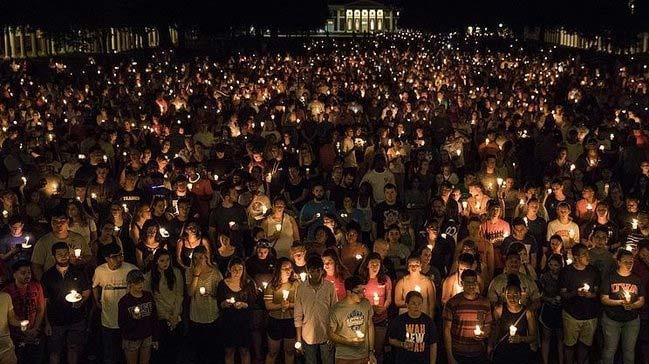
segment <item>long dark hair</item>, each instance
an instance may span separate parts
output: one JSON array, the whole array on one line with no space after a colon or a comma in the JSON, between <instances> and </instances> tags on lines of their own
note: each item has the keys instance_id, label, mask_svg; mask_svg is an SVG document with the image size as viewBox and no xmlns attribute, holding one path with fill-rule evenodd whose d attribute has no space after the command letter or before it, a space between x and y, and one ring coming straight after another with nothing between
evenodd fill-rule
<instances>
[{"instance_id":1,"label":"long dark hair","mask_svg":"<svg viewBox=\"0 0 649 364\"><path fill-rule=\"evenodd\" d=\"M174 269L171 258L171 255L169 251L165 249L158 249L155 253L153 259L153 263L154 267L151 270L151 280L152 290L159 293L159 287L161 276L160 272L158 269L158 262L161 256L165 255L169 256L170 262L169 266L163 273L165 277L168 289L173 290L175 283L175 278Z\"/></svg>"},{"instance_id":2,"label":"long dark hair","mask_svg":"<svg viewBox=\"0 0 649 364\"><path fill-rule=\"evenodd\" d=\"M227 268L227 273L229 277L231 275L230 270L232 266L237 265L241 265L243 268L242 276L241 276L239 284L241 289L248 286L249 285L251 281L248 276L247 271L246 265L243 259L242 259L238 257L234 257L229 260Z\"/></svg>"},{"instance_id":3,"label":"long dark hair","mask_svg":"<svg viewBox=\"0 0 649 364\"><path fill-rule=\"evenodd\" d=\"M328 248L322 253L322 258L326 257L330 257L334 261L335 271L335 277L343 280L349 276L348 270L342 263L336 250L332 248Z\"/></svg>"},{"instance_id":4,"label":"long dark hair","mask_svg":"<svg viewBox=\"0 0 649 364\"><path fill-rule=\"evenodd\" d=\"M287 262L293 270L293 264L289 258L282 257L277 260L276 267L273 274L270 284L273 289L278 289L281 284L282 265ZM289 277L289 282L292 283L296 280L293 273Z\"/></svg>"},{"instance_id":5,"label":"long dark hair","mask_svg":"<svg viewBox=\"0 0 649 364\"><path fill-rule=\"evenodd\" d=\"M362 263L358 272L363 279L366 285L370 279L369 268L369 262L372 260L378 260L380 263L380 267L379 271L377 275L377 279L378 283L382 285L386 283L387 279L387 275L386 272L381 255L375 252L372 252L364 259Z\"/></svg>"}]
</instances>

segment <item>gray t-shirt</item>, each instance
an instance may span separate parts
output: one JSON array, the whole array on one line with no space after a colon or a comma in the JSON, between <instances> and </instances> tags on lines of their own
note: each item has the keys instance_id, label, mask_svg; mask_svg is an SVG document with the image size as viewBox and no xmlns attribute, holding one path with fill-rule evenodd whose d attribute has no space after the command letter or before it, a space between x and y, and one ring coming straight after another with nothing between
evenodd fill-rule
<instances>
[{"instance_id":1,"label":"gray t-shirt","mask_svg":"<svg viewBox=\"0 0 649 364\"><path fill-rule=\"evenodd\" d=\"M369 324L373 316L373 310L368 300L364 299L358 304L346 304L345 300L335 304L330 314L329 324L332 331L342 336L349 338L357 337L357 332L361 332L364 337L364 344L360 346L353 346L337 345L335 357L341 359L363 359L368 357L369 347Z\"/></svg>"}]
</instances>

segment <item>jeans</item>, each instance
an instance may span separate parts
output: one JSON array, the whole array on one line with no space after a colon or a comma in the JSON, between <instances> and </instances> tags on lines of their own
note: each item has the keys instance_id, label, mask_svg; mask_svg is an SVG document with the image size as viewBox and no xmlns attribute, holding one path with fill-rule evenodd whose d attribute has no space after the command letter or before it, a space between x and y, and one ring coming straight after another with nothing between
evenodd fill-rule
<instances>
[{"instance_id":1,"label":"jeans","mask_svg":"<svg viewBox=\"0 0 649 364\"><path fill-rule=\"evenodd\" d=\"M113 329L102 326L101 329L102 338L103 358L103 364L115 364L123 362L123 352L121 344L122 340L121 334L119 329Z\"/></svg>"},{"instance_id":2,"label":"jeans","mask_svg":"<svg viewBox=\"0 0 649 364\"><path fill-rule=\"evenodd\" d=\"M305 364L318 364L318 351L319 351L321 362L323 364L334 364L334 346L328 343L324 343L322 344L315 344L311 345L307 344L304 344L304 352Z\"/></svg>"},{"instance_id":3,"label":"jeans","mask_svg":"<svg viewBox=\"0 0 649 364\"><path fill-rule=\"evenodd\" d=\"M604 348L602 354L602 360L603 364L613 364L616 351L621 338L621 350L624 364L633 364L635 359L635 347L636 341L640 328L640 320L639 318L626 322L620 322L610 319L605 312L602 316L602 330L604 337Z\"/></svg>"}]
</instances>

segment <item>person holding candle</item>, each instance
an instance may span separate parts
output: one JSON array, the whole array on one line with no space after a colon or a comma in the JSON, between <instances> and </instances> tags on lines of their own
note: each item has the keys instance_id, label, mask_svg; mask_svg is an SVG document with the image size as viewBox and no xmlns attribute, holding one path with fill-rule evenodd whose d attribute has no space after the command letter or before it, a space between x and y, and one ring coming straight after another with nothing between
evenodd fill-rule
<instances>
[{"instance_id":1,"label":"person holding candle","mask_svg":"<svg viewBox=\"0 0 649 364\"><path fill-rule=\"evenodd\" d=\"M203 236L201 229L196 223L190 222L185 226L184 231L176 245L175 257L178 264L181 268L188 269L191 265L193 253L196 248L200 246L204 247L210 257L211 255L210 243L207 237Z\"/></svg>"},{"instance_id":2,"label":"person holding candle","mask_svg":"<svg viewBox=\"0 0 649 364\"><path fill-rule=\"evenodd\" d=\"M80 235L69 230L68 225L68 218L66 213L63 209L57 208L51 213L51 232L44 235L36 242L31 259L34 278L40 280L44 271L55 265L55 261L51 254L51 248L57 242L62 241L67 243L72 253L75 249L81 249L81 253L79 257L75 255L70 255L70 263L74 265L82 265L90 261L92 257L89 243Z\"/></svg>"},{"instance_id":3,"label":"person holding candle","mask_svg":"<svg viewBox=\"0 0 649 364\"><path fill-rule=\"evenodd\" d=\"M582 199L578 201L575 206L575 213L577 220L583 222L587 221L595 216L595 211L599 202L596 195L596 186L588 184L582 189Z\"/></svg>"},{"instance_id":4,"label":"person holding candle","mask_svg":"<svg viewBox=\"0 0 649 364\"><path fill-rule=\"evenodd\" d=\"M9 217L7 224L9 228L9 232L0 239L0 261L4 261L9 266L21 259L30 259L34 243L33 238L24 232L24 218L19 215L14 215Z\"/></svg>"},{"instance_id":5,"label":"person holding candle","mask_svg":"<svg viewBox=\"0 0 649 364\"><path fill-rule=\"evenodd\" d=\"M118 322L122 339L122 346L126 359L126 364L148 364L151 356L151 349L158 349L157 312L156 306L152 293L144 290L145 277L141 270L135 269L128 272L126 279L128 286L128 292L119 300L118 307Z\"/></svg>"},{"instance_id":6,"label":"person holding candle","mask_svg":"<svg viewBox=\"0 0 649 364\"><path fill-rule=\"evenodd\" d=\"M367 246L363 244L360 238L360 227L357 223L352 221L347 224L346 228L345 241L339 252L342 263L348 272L352 273L356 272L366 256L367 256L368 252Z\"/></svg>"},{"instance_id":7,"label":"person holding candle","mask_svg":"<svg viewBox=\"0 0 649 364\"><path fill-rule=\"evenodd\" d=\"M488 299L480 295L477 274L474 270L466 269L460 277L464 290L453 297L445 304L443 312L444 328L444 344L449 364L480 364L487 363L487 340L491 332L492 316L492 310Z\"/></svg>"},{"instance_id":8,"label":"person holding candle","mask_svg":"<svg viewBox=\"0 0 649 364\"><path fill-rule=\"evenodd\" d=\"M400 315L389 323L388 334L389 342L395 349L393 358L395 363L430 364L435 364L437 361L437 329L431 318L422 312L423 300L422 294L416 291L411 291L406 295L407 312Z\"/></svg>"},{"instance_id":9,"label":"person holding candle","mask_svg":"<svg viewBox=\"0 0 649 364\"><path fill-rule=\"evenodd\" d=\"M506 298L505 304L497 306L494 310L495 329L492 336L493 342L493 364L526 364L530 362L532 353L531 345L536 344L536 321L534 313L521 304L521 289L519 277L515 275L509 275L505 294Z\"/></svg>"},{"instance_id":10,"label":"person holding candle","mask_svg":"<svg viewBox=\"0 0 649 364\"><path fill-rule=\"evenodd\" d=\"M351 276L344 281L347 294L344 299L335 304L330 311L329 322L327 333L329 338L336 348L335 359L335 364L357 364L376 363L374 352L374 326L372 321L373 311L372 306L369 301L365 299L365 287L362 279L358 276Z\"/></svg>"},{"instance_id":11,"label":"person holding candle","mask_svg":"<svg viewBox=\"0 0 649 364\"><path fill-rule=\"evenodd\" d=\"M220 271L209 262L210 257L206 248L202 245L196 247L193 252L191 267L186 272L186 291L189 298L189 334L192 339L193 348L196 362L202 364L210 363L213 356L218 354L216 349L221 349L215 346L211 339L217 332L216 323L220 313L216 297L217 287L222 278Z\"/></svg>"},{"instance_id":12,"label":"person holding candle","mask_svg":"<svg viewBox=\"0 0 649 364\"><path fill-rule=\"evenodd\" d=\"M383 269L381 256L377 253L371 253L364 261L359 270L359 275L363 278L365 286L365 298L372 304L373 314L372 321L374 325L375 338L374 343L375 356L379 364L383 362L385 339L387 330L388 318L388 309L392 302L392 282L390 278Z\"/></svg>"},{"instance_id":13,"label":"person holding candle","mask_svg":"<svg viewBox=\"0 0 649 364\"><path fill-rule=\"evenodd\" d=\"M172 261L170 252L166 250L158 250L154 255L152 261L152 269L145 274L145 289L153 294L157 315L158 336L160 345L160 349L153 353L153 362L158 363L167 363L172 364L176 362L178 343L180 339L179 329L179 325L181 318L183 299L183 279L180 270L172 265Z\"/></svg>"},{"instance_id":14,"label":"person holding candle","mask_svg":"<svg viewBox=\"0 0 649 364\"><path fill-rule=\"evenodd\" d=\"M109 364L117 363L121 361L118 357L119 349L121 346L121 337L118 320L118 305L119 301L127 292L127 275L131 270L138 269L133 265L123 261L123 253L118 245L113 243L106 245L101 248L101 253L106 262L95 269L92 281L93 291L93 296L98 309L101 313L101 337L104 363Z\"/></svg>"},{"instance_id":15,"label":"person holding candle","mask_svg":"<svg viewBox=\"0 0 649 364\"><path fill-rule=\"evenodd\" d=\"M307 261L308 279L299 285L295 295L294 318L294 324L296 328L296 349L304 353L305 364L317 364L319 356L321 364L334 364L334 348L328 343L327 330L330 310L337 301L335 289L331 282L324 280L324 265L322 259L318 256L311 256Z\"/></svg>"},{"instance_id":16,"label":"person holding candle","mask_svg":"<svg viewBox=\"0 0 649 364\"><path fill-rule=\"evenodd\" d=\"M336 210L333 202L326 199L324 187L321 182L315 182L311 187L311 191L313 198L306 203L302 208L299 215L299 221L300 227L307 230L307 240L312 241L315 236L315 232L316 228L323 225L324 215L327 213L335 213Z\"/></svg>"},{"instance_id":17,"label":"person holding candle","mask_svg":"<svg viewBox=\"0 0 649 364\"><path fill-rule=\"evenodd\" d=\"M427 277L421 274L421 259L417 256L410 256L407 261L407 265L409 274L405 276L397 282L395 289L395 304L399 309L400 313L404 313L406 309L405 297L409 291L415 290L421 293L424 298L424 303L423 312L432 318L434 318L435 307L437 296L435 288L430 279Z\"/></svg>"},{"instance_id":18,"label":"person holding candle","mask_svg":"<svg viewBox=\"0 0 649 364\"><path fill-rule=\"evenodd\" d=\"M229 262L233 259L238 258L243 259L245 255L245 250L241 244L235 240L236 234L235 232L230 230L219 234L217 248L213 252L213 260L223 276L227 275L227 269Z\"/></svg>"},{"instance_id":19,"label":"person holding candle","mask_svg":"<svg viewBox=\"0 0 649 364\"><path fill-rule=\"evenodd\" d=\"M340 302L346 295L346 290L344 286L344 280L348 277L349 273L342 264L335 249L331 248L324 250L322 257L324 265L324 269L326 273L325 279L333 284L335 288L337 297Z\"/></svg>"},{"instance_id":20,"label":"person holding candle","mask_svg":"<svg viewBox=\"0 0 649 364\"><path fill-rule=\"evenodd\" d=\"M47 312L45 320L45 333L48 337L49 363L54 364L60 363L63 350L67 348L67 364L77 364L85 342L86 330L86 304L91 295L92 285L83 268L69 265L70 253L67 244L63 242L58 242L51 249L57 264L44 273L41 282L43 287ZM74 291L78 296L74 298Z\"/></svg>"},{"instance_id":21,"label":"person holding candle","mask_svg":"<svg viewBox=\"0 0 649 364\"><path fill-rule=\"evenodd\" d=\"M578 225L570 218L571 208L567 202L560 202L556 208L557 218L549 222L547 227L546 238L548 242L552 236L556 234L560 235L563 241L564 248L568 250L576 243L580 241L580 230Z\"/></svg>"},{"instance_id":22,"label":"person holding candle","mask_svg":"<svg viewBox=\"0 0 649 364\"><path fill-rule=\"evenodd\" d=\"M634 261L633 254L627 250L621 249L617 251L617 268L602 280L601 301L604 307L604 312L602 316L602 329L604 336L604 347L602 353L602 364L612 364L619 344L621 344L621 348L624 364L631 364L635 362L635 346L640 327L639 311L645 304L645 286L641 279L632 272Z\"/></svg>"},{"instance_id":23,"label":"person holding candle","mask_svg":"<svg viewBox=\"0 0 649 364\"><path fill-rule=\"evenodd\" d=\"M522 304L526 305L529 309L534 310L540 306L540 294L536 282L526 274L520 272L521 262L520 254L516 251L509 251L506 256L505 263L505 267L503 273L495 277L491 282L487 291L487 296L492 304L496 304L500 302L503 305L506 301L506 287L509 280L508 275L513 274L518 276L522 290L521 298Z\"/></svg>"},{"instance_id":24,"label":"person holding candle","mask_svg":"<svg viewBox=\"0 0 649 364\"><path fill-rule=\"evenodd\" d=\"M541 350L542 359L543 364L549 364L552 337L556 338L556 343L557 357L559 364L563 364L564 360L561 300L559 284L559 277L560 271L563 266L563 258L559 255L551 255L548 260L545 271L541 275L539 281L539 285L542 295L542 304L539 316L539 322L541 326L542 337Z\"/></svg>"},{"instance_id":25,"label":"person holding candle","mask_svg":"<svg viewBox=\"0 0 649 364\"><path fill-rule=\"evenodd\" d=\"M142 270L148 272L152 267L152 261L155 254L158 250L166 250L166 244L163 237L159 236L162 229L154 220L150 220L144 223L142 230L143 234L140 235L140 240L136 246L136 254L137 266Z\"/></svg>"},{"instance_id":26,"label":"person holding candle","mask_svg":"<svg viewBox=\"0 0 649 364\"><path fill-rule=\"evenodd\" d=\"M296 334L294 327L294 318L293 311L296 289L300 282L294 277L292 263L287 258L283 257L278 259L277 264L278 269L274 273L272 278L266 287L264 287L264 302L269 315L268 328L268 351L265 362L267 364L273 364L275 363L280 350L283 350L284 359L284 363L293 364L294 360L294 349Z\"/></svg>"},{"instance_id":27,"label":"person holding candle","mask_svg":"<svg viewBox=\"0 0 649 364\"><path fill-rule=\"evenodd\" d=\"M462 253L458 258L457 270L445 278L442 285L441 303L444 304L451 298L462 291L463 287L461 283L461 273L468 269L477 271L476 263L474 255L467 253ZM483 292L484 284L479 274L478 279L479 292Z\"/></svg>"},{"instance_id":28,"label":"person holding candle","mask_svg":"<svg viewBox=\"0 0 649 364\"><path fill-rule=\"evenodd\" d=\"M16 346L16 354L20 363L39 363L42 359L45 347L45 343L42 339L42 326L45 316L45 300L42 287L40 283L32 280L32 274L29 260L19 260L12 265L13 278L13 282L4 288L4 292L10 294L16 318L21 321L27 323L18 330L12 330L11 335Z\"/></svg>"},{"instance_id":29,"label":"person holding candle","mask_svg":"<svg viewBox=\"0 0 649 364\"><path fill-rule=\"evenodd\" d=\"M225 350L225 364L234 364L236 352L240 354L242 364L250 364L250 354L249 350L250 340L249 332L250 328L252 315L250 306L255 302L258 293L254 282L248 278L243 260L239 258L232 258L228 265L228 276L218 284L216 298L222 312L221 320L220 324L222 328L227 329L235 327L241 328L221 337Z\"/></svg>"},{"instance_id":30,"label":"person holding candle","mask_svg":"<svg viewBox=\"0 0 649 364\"><path fill-rule=\"evenodd\" d=\"M300 236L299 227L295 219L290 215L285 213L286 205L286 200L283 196L279 196L274 199L272 211L263 221L261 225L269 239L272 242L277 253L277 257L289 257L291 244L295 241L300 241Z\"/></svg>"}]
</instances>

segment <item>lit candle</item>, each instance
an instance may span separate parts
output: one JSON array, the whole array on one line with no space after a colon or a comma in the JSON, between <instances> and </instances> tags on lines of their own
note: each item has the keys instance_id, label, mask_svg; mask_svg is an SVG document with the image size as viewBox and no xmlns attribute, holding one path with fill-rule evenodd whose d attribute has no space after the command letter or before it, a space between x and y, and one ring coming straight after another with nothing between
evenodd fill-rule
<instances>
[{"instance_id":1,"label":"lit candle","mask_svg":"<svg viewBox=\"0 0 649 364\"><path fill-rule=\"evenodd\" d=\"M414 290L417 292L421 293L421 287L419 285L415 285Z\"/></svg>"},{"instance_id":2,"label":"lit candle","mask_svg":"<svg viewBox=\"0 0 649 364\"><path fill-rule=\"evenodd\" d=\"M609 193L609 189L610 187L608 183L604 185L604 191L605 195L608 195Z\"/></svg>"},{"instance_id":3,"label":"lit candle","mask_svg":"<svg viewBox=\"0 0 649 364\"><path fill-rule=\"evenodd\" d=\"M80 258L82 250L78 248L76 249L74 249L74 254L76 258Z\"/></svg>"},{"instance_id":4,"label":"lit candle","mask_svg":"<svg viewBox=\"0 0 649 364\"><path fill-rule=\"evenodd\" d=\"M572 240L574 238L575 234L574 230L570 229L569 232L569 236Z\"/></svg>"},{"instance_id":5,"label":"lit candle","mask_svg":"<svg viewBox=\"0 0 649 364\"><path fill-rule=\"evenodd\" d=\"M229 304L234 304L236 301L234 297L229 297L231 298L227 299L227 302L231 303Z\"/></svg>"},{"instance_id":6,"label":"lit candle","mask_svg":"<svg viewBox=\"0 0 649 364\"><path fill-rule=\"evenodd\" d=\"M261 283L264 290L265 289L266 289L268 285L268 282L265 282L265 281Z\"/></svg>"},{"instance_id":7,"label":"lit candle","mask_svg":"<svg viewBox=\"0 0 649 364\"><path fill-rule=\"evenodd\" d=\"M129 211L127 204L122 204L122 206L124 210L125 213L128 213Z\"/></svg>"},{"instance_id":8,"label":"lit candle","mask_svg":"<svg viewBox=\"0 0 649 364\"><path fill-rule=\"evenodd\" d=\"M517 327L513 325L510 325L509 328L509 335L511 336L515 336L517 331Z\"/></svg>"},{"instance_id":9,"label":"lit candle","mask_svg":"<svg viewBox=\"0 0 649 364\"><path fill-rule=\"evenodd\" d=\"M82 297L81 296L76 290L71 290L70 293L65 296L66 301L71 303L75 303L80 301Z\"/></svg>"},{"instance_id":10,"label":"lit candle","mask_svg":"<svg viewBox=\"0 0 649 364\"><path fill-rule=\"evenodd\" d=\"M301 281L305 282L303 281L305 281L307 276L306 272L303 272L299 273L299 274Z\"/></svg>"},{"instance_id":11,"label":"lit candle","mask_svg":"<svg viewBox=\"0 0 649 364\"><path fill-rule=\"evenodd\" d=\"M638 220L636 219L632 219L631 223L632 227L632 229L636 230L638 227Z\"/></svg>"},{"instance_id":12,"label":"lit candle","mask_svg":"<svg viewBox=\"0 0 649 364\"><path fill-rule=\"evenodd\" d=\"M302 343L298 341L296 342L295 342L294 346L296 350L300 350L302 347Z\"/></svg>"},{"instance_id":13,"label":"lit candle","mask_svg":"<svg viewBox=\"0 0 649 364\"><path fill-rule=\"evenodd\" d=\"M365 335L361 330L355 330L355 332L356 336L360 339L362 339L366 336Z\"/></svg>"},{"instance_id":14,"label":"lit candle","mask_svg":"<svg viewBox=\"0 0 649 364\"><path fill-rule=\"evenodd\" d=\"M22 320L20 323L21 331L26 331L29 324L29 320Z\"/></svg>"},{"instance_id":15,"label":"lit candle","mask_svg":"<svg viewBox=\"0 0 649 364\"><path fill-rule=\"evenodd\" d=\"M570 166L570 170L571 172L575 170L576 168L575 164L571 164Z\"/></svg>"},{"instance_id":16,"label":"lit candle","mask_svg":"<svg viewBox=\"0 0 649 364\"><path fill-rule=\"evenodd\" d=\"M631 301L631 293L627 290L623 290L623 292L624 300L628 303L632 302Z\"/></svg>"},{"instance_id":17,"label":"lit candle","mask_svg":"<svg viewBox=\"0 0 649 364\"><path fill-rule=\"evenodd\" d=\"M468 206L468 202L466 201L462 201L462 207L465 211L466 210Z\"/></svg>"},{"instance_id":18,"label":"lit candle","mask_svg":"<svg viewBox=\"0 0 649 364\"><path fill-rule=\"evenodd\" d=\"M229 223L229 227L231 228L235 226L236 223L234 221L230 221Z\"/></svg>"},{"instance_id":19,"label":"lit candle","mask_svg":"<svg viewBox=\"0 0 649 364\"><path fill-rule=\"evenodd\" d=\"M160 227L159 230L160 235L164 238L166 238L170 236L169 232L163 227Z\"/></svg>"},{"instance_id":20,"label":"lit candle","mask_svg":"<svg viewBox=\"0 0 649 364\"><path fill-rule=\"evenodd\" d=\"M199 292L201 295L205 295L206 293L206 288L202 286L199 288Z\"/></svg>"},{"instance_id":21,"label":"lit candle","mask_svg":"<svg viewBox=\"0 0 649 364\"><path fill-rule=\"evenodd\" d=\"M284 301L288 300L289 294L290 293L289 290L282 290L282 296Z\"/></svg>"},{"instance_id":22,"label":"lit candle","mask_svg":"<svg viewBox=\"0 0 649 364\"><path fill-rule=\"evenodd\" d=\"M278 223L279 224L275 224L275 228L277 232L280 232L282 229L282 224Z\"/></svg>"},{"instance_id":23,"label":"lit candle","mask_svg":"<svg viewBox=\"0 0 649 364\"><path fill-rule=\"evenodd\" d=\"M519 201L519 204L522 205L520 206L525 205L525 199L523 198L522 197Z\"/></svg>"},{"instance_id":24,"label":"lit candle","mask_svg":"<svg viewBox=\"0 0 649 364\"><path fill-rule=\"evenodd\" d=\"M193 187L193 183L187 183L187 188L191 191Z\"/></svg>"},{"instance_id":25,"label":"lit candle","mask_svg":"<svg viewBox=\"0 0 649 364\"><path fill-rule=\"evenodd\" d=\"M456 153L458 157L461 155L462 151L459 149L458 150L457 148Z\"/></svg>"},{"instance_id":26,"label":"lit candle","mask_svg":"<svg viewBox=\"0 0 649 364\"><path fill-rule=\"evenodd\" d=\"M135 315L136 315L140 314L140 310L139 306L135 306L134 310L133 311Z\"/></svg>"},{"instance_id":27,"label":"lit candle","mask_svg":"<svg viewBox=\"0 0 649 364\"><path fill-rule=\"evenodd\" d=\"M483 331L481 329L480 325L476 325L475 330L474 328L474 332L475 336L479 336L482 335Z\"/></svg>"},{"instance_id":28,"label":"lit candle","mask_svg":"<svg viewBox=\"0 0 649 364\"><path fill-rule=\"evenodd\" d=\"M3 209L2 214L5 219L8 218L9 214L10 213L6 210L4 210Z\"/></svg>"},{"instance_id":29,"label":"lit candle","mask_svg":"<svg viewBox=\"0 0 649 364\"><path fill-rule=\"evenodd\" d=\"M593 207L592 204L588 203L586 208L588 209L586 210L592 211Z\"/></svg>"},{"instance_id":30,"label":"lit candle","mask_svg":"<svg viewBox=\"0 0 649 364\"><path fill-rule=\"evenodd\" d=\"M25 242L22 243L22 248L27 249L31 248L31 246L33 245L29 244L30 237L29 236L25 236Z\"/></svg>"},{"instance_id":31,"label":"lit candle","mask_svg":"<svg viewBox=\"0 0 649 364\"><path fill-rule=\"evenodd\" d=\"M566 258L566 265L568 265L572 264L573 260L570 258Z\"/></svg>"},{"instance_id":32,"label":"lit candle","mask_svg":"<svg viewBox=\"0 0 649 364\"><path fill-rule=\"evenodd\" d=\"M587 292L591 289L590 288L589 284L585 283L584 283L583 287L582 287L579 289L585 292Z\"/></svg>"},{"instance_id":33,"label":"lit candle","mask_svg":"<svg viewBox=\"0 0 649 364\"><path fill-rule=\"evenodd\" d=\"M502 186L504 182L505 181L501 178L497 178L497 183L499 187L503 187Z\"/></svg>"},{"instance_id":34,"label":"lit candle","mask_svg":"<svg viewBox=\"0 0 649 364\"><path fill-rule=\"evenodd\" d=\"M91 193L91 198L93 199L97 199L97 194L95 193Z\"/></svg>"},{"instance_id":35,"label":"lit candle","mask_svg":"<svg viewBox=\"0 0 649 364\"><path fill-rule=\"evenodd\" d=\"M378 305L380 301L380 298L378 292L374 292L373 295L373 299L374 305Z\"/></svg>"},{"instance_id":36,"label":"lit candle","mask_svg":"<svg viewBox=\"0 0 649 364\"><path fill-rule=\"evenodd\" d=\"M360 261L361 259L362 261L363 257L361 254L356 254L355 257L355 259Z\"/></svg>"}]
</instances>

